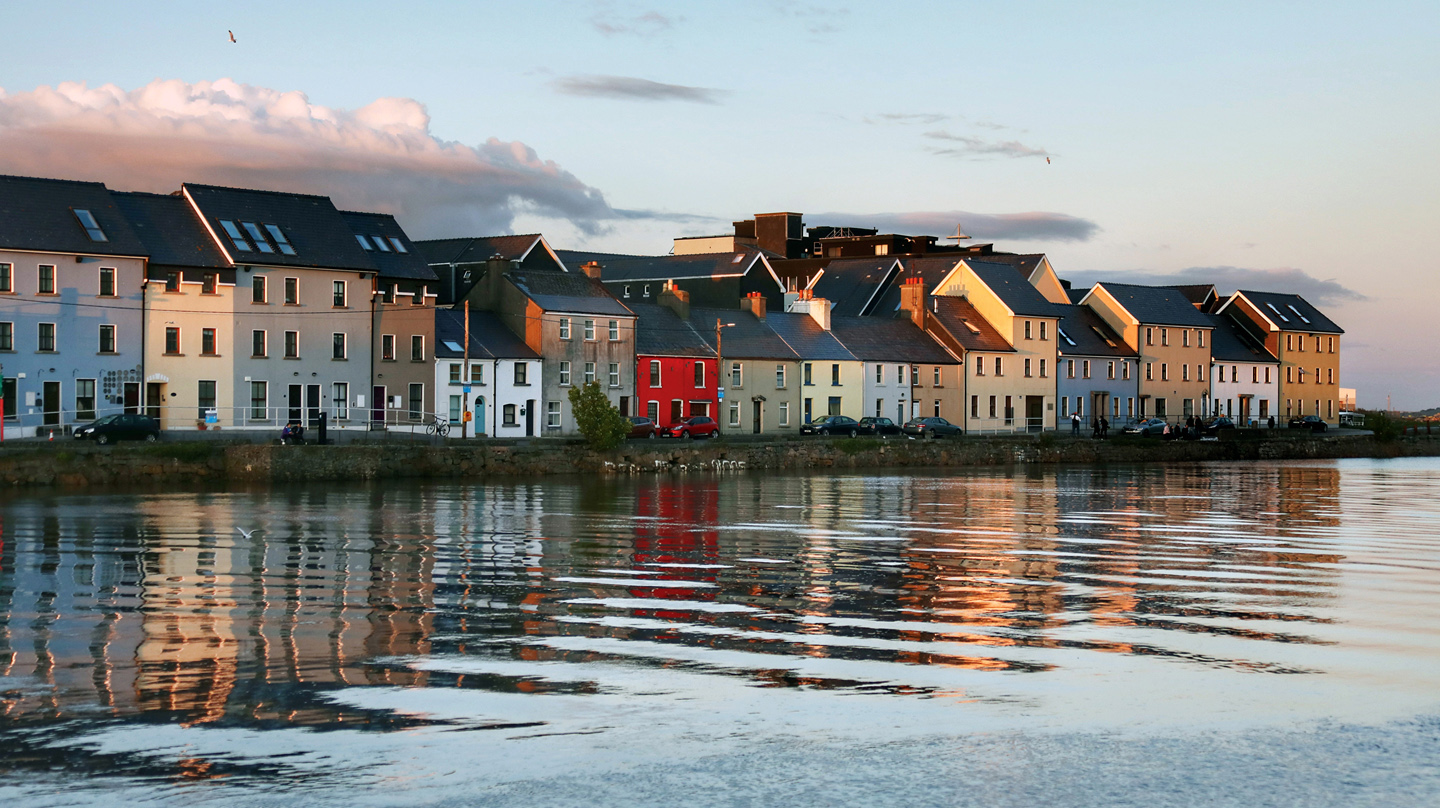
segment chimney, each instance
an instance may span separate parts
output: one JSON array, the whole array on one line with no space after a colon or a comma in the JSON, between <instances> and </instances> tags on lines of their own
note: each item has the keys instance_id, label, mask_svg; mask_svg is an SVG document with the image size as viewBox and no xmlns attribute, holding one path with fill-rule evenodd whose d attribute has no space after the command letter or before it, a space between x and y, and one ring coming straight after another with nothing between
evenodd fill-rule
<instances>
[{"instance_id":1,"label":"chimney","mask_svg":"<svg viewBox=\"0 0 1440 808\"><path fill-rule=\"evenodd\" d=\"M668 308L683 320L688 320L690 312L690 298L689 293L674 286L673 280L667 280L664 285L658 297L658 303Z\"/></svg>"},{"instance_id":2,"label":"chimney","mask_svg":"<svg viewBox=\"0 0 1440 808\"><path fill-rule=\"evenodd\" d=\"M922 279L918 277L912 276L907 278L901 288L901 299L900 306L901 310L907 312L914 323L923 330L925 328L926 312L924 308L925 294L925 285Z\"/></svg>"},{"instance_id":3,"label":"chimney","mask_svg":"<svg viewBox=\"0 0 1440 808\"><path fill-rule=\"evenodd\" d=\"M740 308L750 312L758 319L765 319L766 315L766 298L759 292L752 292L741 300Z\"/></svg>"},{"instance_id":4,"label":"chimney","mask_svg":"<svg viewBox=\"0 0 1440 808\"><path fill-rule=\"evenodd\" d=\"M493 310L497 309L502 276L513 268L516 263L496 253L487 259L484 277L479 279L465 296L482 309Z\"/></svg>"},{"instance_id":5,"label":"chimney","mask_svg":"<svg viewBox=\"0 0 1440 808\"><path fill-rule=\"evenodd\" d=\"M812 290L803 290L798 293L798 298L791 303L788 310L795 313L808 313L823 330L830 331L831 302L824 298L815 298Z\"/></svg>"},{"instance_id":6,"label":"chimney","mask_svg":"<svg viewBox=\"0 0 1440 808\"><path fill-rule=\"evenodd\" d=\"M594 261L590 261L580 265L581 272L589 278L596 280L601 280L601 263Z\"/></svg>"}]
</instances>

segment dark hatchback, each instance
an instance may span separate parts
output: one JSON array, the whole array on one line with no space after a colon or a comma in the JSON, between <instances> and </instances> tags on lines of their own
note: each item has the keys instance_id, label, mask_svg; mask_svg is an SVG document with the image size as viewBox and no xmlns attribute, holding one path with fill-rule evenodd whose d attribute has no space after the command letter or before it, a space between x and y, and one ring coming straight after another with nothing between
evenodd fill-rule
<instances>
[{"instance_id":1,"label":"dark hatchback","mask_svg":"<svg viewBox=\"0 0 1440 808\"><path fill-rule=\"evenodd\" d=\"M842 415L828 415L815 419L809 423L802 424L799 431L801 435L846 435L854 437L860 434L860 423L853 419Z\"/></svg>"},{"instance_id":2,"label":"dark hatchback","mask_svg":"<svg viewBox=\"0 0 1440 808\"><path fill-rule=\"evenodd\" d=\"M654 439L656 436L656 428L654 424L650 419L645 417L632 416L627 418L631 424L631 429L627 437L630 439Z\"/></svg>"},{"instance_id":3,"label":"dark hatchback","mask_svg":"<svg viewBox=\"0 0 1440 808\"><path fill-rule=\"evenodd\" d=\"M1306 415L1308 416L1290 418L1289 427L1294 428L1308 429L1314 432L1323 432L1327 430L1328 425L1323 419L1316 415Z\"/></svg>"},{"instance_id":4,"label":"dark hatchback","mask_svg":"<svg viewBox=\"0 0 1440 808\"><path fill-rule=\"evenodd\" d=\"M902 428L905 434L923 438L928 437L936 439L946 437L957 437L963 434L963 430L957 426L940 417L927 417L907 421Z\"/></svg>"},{"instance_id":5,"label":"dark hatchback","mask_svg":"<svg viewBox=\"0 0 1440 808\"><path fill-rule=\"evenodd\" d=\"M875 435L883 438L891 436L899 436L904 435L901 427L888 418L882 417L864 417L858 422L860 433L866 435Z\"/></svg>"},{"instance_id":6,"label":"dark hatchback","mask_svg":"<svg viewBox=\"0 0 1440 808\"><path fill-rule=\"evenodd\" d=\"M74 438L94 440L98 444L103 445L123 440L140 440L148 442L158 441L160 430L158 420L147 416L138 414L118 414L103 417L91 423L76 428L73 433Z\"/></svg>"}]
</instances>

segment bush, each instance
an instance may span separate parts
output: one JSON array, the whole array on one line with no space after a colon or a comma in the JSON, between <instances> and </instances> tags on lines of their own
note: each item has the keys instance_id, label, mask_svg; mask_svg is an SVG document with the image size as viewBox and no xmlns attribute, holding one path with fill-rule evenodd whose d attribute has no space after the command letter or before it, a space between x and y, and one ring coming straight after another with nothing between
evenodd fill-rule
<instances>
[{"instance_id":1,"label":"bush","mask_svg":"<svg viewBox=\"0 0 1440 808\"><path fill-rule=\"evenodd\" d=\"M1372 431L1377 442L1386 443L1394 441L1402 435L1406 425L1405 422L1385 412L1368 412L1365 416L1365 427Z\"/></svg>"},{"instance_id":2,"label":"bush","mask_svg":"<svg viewBox=\"0 0 1440 808\"><path fill-rule=\"evenodd\" d=\"M609 401L598 382L590 382L577 387L572 387L568 394L578 429L593 449L602 451L612 449L621 444L629 434L631 424Z\"/></svg>"}]
</instances>

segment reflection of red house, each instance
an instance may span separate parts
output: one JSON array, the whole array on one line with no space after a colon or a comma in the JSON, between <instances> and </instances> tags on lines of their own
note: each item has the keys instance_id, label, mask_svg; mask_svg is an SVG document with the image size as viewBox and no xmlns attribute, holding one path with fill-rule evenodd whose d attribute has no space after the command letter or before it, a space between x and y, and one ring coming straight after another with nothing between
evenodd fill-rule
<instances>
[{"instance_id":1,"label":"reflection of red house","mask_svg":"<svg viewBox=\"0 0 1440 808\"><path fill-rule=\"evenodd\" d=\"M634 539L633 563L636 567L656 571L656 581L694 581L712 584L717 582L719 547L717 524L719 492L718 484L659 480L656 485L644 487L637 491L635 512L637 517ZM631 588L630 594L636 598L714 601L719 589L708 587L664 586ZM684 613L660 610L636 614L674 619L686 619Z\"/></svg>"},{"instance_id":2,"label":"reflection of red house","mask_svg":"<svg viewBox=\"0 0 1440 808\"><path fill-rule=\"evenodd\" d=\"M690 417L707 416L718 419L717 382L717 365L714 351L688 321L688 295L667 285L659 298L660 304L631 303L630 307L636 314L636 414L649 417L661 428Z\"/></svg>"}]
</instances>

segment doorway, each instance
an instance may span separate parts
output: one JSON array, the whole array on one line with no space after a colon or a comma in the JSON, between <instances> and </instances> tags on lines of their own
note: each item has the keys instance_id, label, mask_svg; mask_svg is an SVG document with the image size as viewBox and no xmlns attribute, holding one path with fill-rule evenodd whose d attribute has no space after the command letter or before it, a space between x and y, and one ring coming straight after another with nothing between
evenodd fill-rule
<instances>
[{"instance_id":1,"label":"doorway","mask_svg":"<svg viewBox=\"0 0 1440 808\"><path fill-rule=\"evenodd\" d=\"M376 386L372 388L371 420L374 423L383 423L385 416L385 408L386 404L385 400L386 390L385 386Z\"/></svg>"},{"instance_id":2,"label":"doorway","mask_svg":"<svg viewBox=\"0 0 1440 808\"><path fill-rule=\"evenodd\" d=\"M762 402L758 400L752 400L752 433L759 434L762 432L763 422L763 409Z\"/></svg>"},{"instance_id":3,"label":"doorway","mask_svg":"<svg viewBox=\"0 0 1440 808\"><path fill-rule=\"evenodd\" d=\"M61 390L61 383L57 381L44 381L43 386L43 399L42 403L43 421L44 426L49 427L59 426L61 418L60 406Z\"/></svg>"},{"instance_id":4,"label":"doorway","mask_svg":"<svg viewBox=\"0 0 1440 808\"><path fill-rule=\"evenodd\" d=\"M287 397L287 423L301 423L302 415L302 406L303 386L298 384L292 384L288 386Z\"/></svg>"},{"instance_id":5,"label":"doorway","mask_svg":"<svg viewBox=\"0 0 1440 808\"><path fill-rule=\"evenodd\" d=\"M1252 397L1248 395L1242 395L1240 398L1240 414L1239 425L1243 426L1249 424L1251 416L1251 405Z\"/></svg>"},{"instance_id":6,"label":"doorway","mask_svg":"<svg viewBox=\"0 0 1440 808\"><path fill-rule=\"evenodd\" d=\"M318 427L320 419L321 407L321 385L315 384L306 385L306 426L314 428Z\"/></svg>"},{"instance_id":7,"label":"doorway","mask_svg":"<svg viewBox=\"0 0 1440 808\"><path fill-rule=\"evenodd\" d=\"M139 400L140 396L139 387L139 383L133 382L125 382L123 389L123 410L124 414L138 414L139 410Z\"/></svg>"},{"instance_id":8,"label":"doorway","mask_svg":"<svg viewBox=\"0 0 1440 808\"><path fill-rule=\"evenodd\" d=\"M1092 423L1098 422L1100 418L1106 415L1109 409L1109 394L1105 392L1096 392L1091 395L1092 406L1090 413L1090 419Z\"/></svg>"},{"instance_id":9,"label":"doorway","mask_svg":"<svg viewBox=\"0 0 1440 808\"><path fill-rule=\"evenodd\" d=\"M1027 395L1025 399L1027 431L1041 431L1044 425L1043 412L1043 405L1044 397L1036 395Z\"/></svg>"},{"instance_id":10,"label":"doorway","mask_svg":"<svg viewBox=\"0 0 1440 808\"><path fill-rule=\"evenodd\" d=\"M485 433L486 415L486 401L484 396L480 396L475 399L472 418L475 426L473 431L476 436Z\"/></svg>"},{"instance_id":11,"label":"doorway","mask_svg":"<svg viewBox=\"0 0 1440 808\"><path fill-rule=\"evenodd\" d=\"M527 400L524 410L525 424L525 433L527 437L532 437L534 434L535 400Z\"/></svg>"},{"instance_id":12,"label":"doorway","mask_svg":"<svg viewBox=\"0 0 1440 808\"><path fill-rule=\"evenodd\" d=\"M160 382L146 382L146 415L157 420L162 420L162 407L165 384Z\"/></svg>"}]
</instances>

